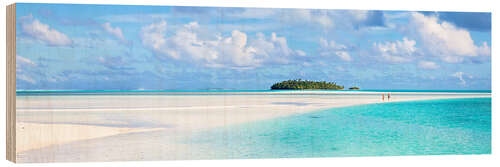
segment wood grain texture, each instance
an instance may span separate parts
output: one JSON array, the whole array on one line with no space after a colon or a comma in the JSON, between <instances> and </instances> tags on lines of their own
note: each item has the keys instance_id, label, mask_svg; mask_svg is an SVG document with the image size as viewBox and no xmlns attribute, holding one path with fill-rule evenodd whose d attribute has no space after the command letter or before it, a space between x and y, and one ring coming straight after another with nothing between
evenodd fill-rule
<instances>
[{"instance_id":1,"label":"wood grain texture","mask_svg":"<svg viewBox=\"0 0 500 167\"><path fill-rule=\"evenodd\" d=\"M7 81L6 96L7 101L6 108L6 121L7 125L6 134L6 157L8 161L16 162L16 124L16 37L16 4L12 4L7 6L6 15L7 26L6 31L6 35L7 39L6 44L6 57L7 67L6 71Z\"/></svg>"}]
</instances>

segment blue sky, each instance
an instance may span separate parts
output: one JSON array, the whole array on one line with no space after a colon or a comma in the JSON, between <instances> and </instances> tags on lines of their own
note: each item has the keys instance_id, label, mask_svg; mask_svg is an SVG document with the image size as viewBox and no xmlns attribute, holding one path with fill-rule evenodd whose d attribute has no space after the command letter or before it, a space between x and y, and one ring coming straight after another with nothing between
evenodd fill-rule
<instances>
[{"instance_id":1,"label":"blue sky","mask_svg":"<svg viewBox=\"0 0 500 167\"><path fill-rule=\"evenodd\" d=\"M334 10L299 9L187 7L45 4L17 4L17 21L16 34L17 44L16 81L18 90L140 90L235 89L268 89L273 83L290 79L324 80L338 83L347 87L358 86L364 89L444 89L491 90L491 13L388 11Z\"/></svg>"}]
</instances>

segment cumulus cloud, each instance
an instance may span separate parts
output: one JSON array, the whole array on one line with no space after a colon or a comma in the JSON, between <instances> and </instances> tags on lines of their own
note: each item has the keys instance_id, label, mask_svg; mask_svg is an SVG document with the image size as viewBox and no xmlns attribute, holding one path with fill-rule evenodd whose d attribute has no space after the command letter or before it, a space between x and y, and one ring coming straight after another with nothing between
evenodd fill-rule
<instances>
[{"instance_id":1,"label":"cumulus cloud","mask_svg":"<svg viewBox=\"0 0 500 167\"><path fill-rule=\"evenodd\" d=\"M490 56L488 45L476 46L470 34L467 30L455 27L457 26L448 22L439 20L438 17L432 15L428 16L420 13L412 13L409 23L408 30L420 43L423 49L429 54L438 57L442 60L449 63L458 63L463 61L465 57L486 56Z\"/></svg>"},{"instance_id":2,"label":"cumulus cloud","mask_svg":"<svg viewBox=\"0 0 500 167\"><path fill-rule=\"evenodd\" d=\"M265 63L288 63L291 56L305 56L305 52L298 50L293 50L288 47L286 38L277 36L274 32L268 37L261 33L257 33L257 38L253 40L249 40L247 34L237 30L233 30L230 35L225 37L217 33L205 34L201 31L200 25L196 22L192 22L183 26L182 28L177 29L173 35L167 37L166 34L168 26L165 20L142 27L141 36L143 45L152 50L158 56L162 58L168 58L181 61L198 63L207 67L224 68L244 69L257 67Z\"/></svg>"},{"instance_id":3,"label":"cumulus cloud","mask_svg":"<svg viewBox=\"0 0 500 167\"><path fill-rule=\"evenodd\" d=\"M393 63L400 63L409 62L415 59L415 55L417 50L416 46L416 41L414 40L409 40L408 38L404 37L402 41L398 40L393 42L377 43L373 43L373 47L374 53L378 56L379 56L384 60Z\"/></svg>"},{"instance_id":4,"label":"cumulus cloud","mask_svg":"<svg viewBox=\"0 0 500 167\"><path fill-rule=\"evenodd\" d=\"M27 15L29 16L25 16L21 17L20 22L20 28L23 34L25 34L30 37L38 40L44 42L50 46L69 46L72 44L72 40L66 35L54 29L49 27L49 25L41 23L38 19L36 19L31 15Z\"/></svg>"},{"instance_id":5,"label":"cumulus cloud","mask_svg":"<svg viewBox=\"0 0 500 167\"><path fill-rule=\"evenodd\" d=\"M164 20L160 22L151 24L144 27L142 27L141 32L142 43L146 46L153 50L153 51L161 54L165 54L171 56L175 57L173 58L179 58L175 55L168 54L168 48L163 48L166 47L166 42L167 42L164 36L165 36L167 28L167 24Z\"/></svg>"},{"instance_id":6,"label":"cumulus cloud","mask_svg":"<svg viewBox=\"0 0 500 167\"><path fill-rule=\"evenodd\" d=\"M326 39L322 38L320 38L320 47L321 47L320 51L320 55L323 56L336 56L342 60L347 62L352 61L352 58L349 53L349 48L345 45L336 43L334 40L328 41Z\"/></svg>"},{"instance_id":7,"label":"cumulus cloud","mask_svg":"<svg viewBox=\"0 0 500 167\"><path fill-rule=\"evenodd\" d=\"M105 23L101 25L102 27L105 31L113 36L122 42L126 43L128 42L124 36L121 29L118 27L112 27L110 23L108 22Z\"/></svg>"},{"instance_id":8,"label":"cumulus cloud","mask_svg":"<svg viewBox=\"0 0 500 167\"><path fill-rule=\"evenodd\" d=\"M429 61L421 61L418 63L418 67L424 69L435 69L439 68L439 64L438 66L435 62Z\"/></svg>"}]
</instances>

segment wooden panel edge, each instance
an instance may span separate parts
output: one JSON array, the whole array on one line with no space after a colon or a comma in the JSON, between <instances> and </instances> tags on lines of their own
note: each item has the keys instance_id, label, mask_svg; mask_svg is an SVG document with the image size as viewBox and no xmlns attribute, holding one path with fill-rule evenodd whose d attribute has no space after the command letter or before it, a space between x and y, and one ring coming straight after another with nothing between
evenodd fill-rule
<instances>
[{"instance_id":1,"label":"wooden panel edge","mask_svg":"<svg viewBox=\"0 0 500 167\"><path fill-rule=\"evenodd\" d=\"M15 163L17 158L16 153L16 3L7 6L6 15L6 35L7 39L6 44L6 60L7 58L6 65L7 69L6 70L7 81L6 86L6 96L7 101L6 106L6 138L6 156L7 160Z\"/></svg>"}]
</instances>

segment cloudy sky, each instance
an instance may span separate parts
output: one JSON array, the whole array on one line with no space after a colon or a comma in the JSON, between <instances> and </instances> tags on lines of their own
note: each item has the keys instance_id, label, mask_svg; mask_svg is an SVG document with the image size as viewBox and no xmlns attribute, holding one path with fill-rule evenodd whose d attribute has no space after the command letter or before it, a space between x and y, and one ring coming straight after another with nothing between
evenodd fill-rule
<instances>
[{"instance_id":1,"label":"cloudy sky","mask_svg":"<svg viewBox=\"0 0 500 167\"><path fill-rule=\"evenodd\" d=\"M139 90L236 89L269 89L270 85L281 80L298 79L333 81L346 87L358 86L364 89L446 89L491 90L491 13L393 11L331 10L296 9L237 8L145 6L66 5L44 4L17 4L17 21L16 34L17 44L16 81L18 90Z\"/></svg>"}]
</instances>

